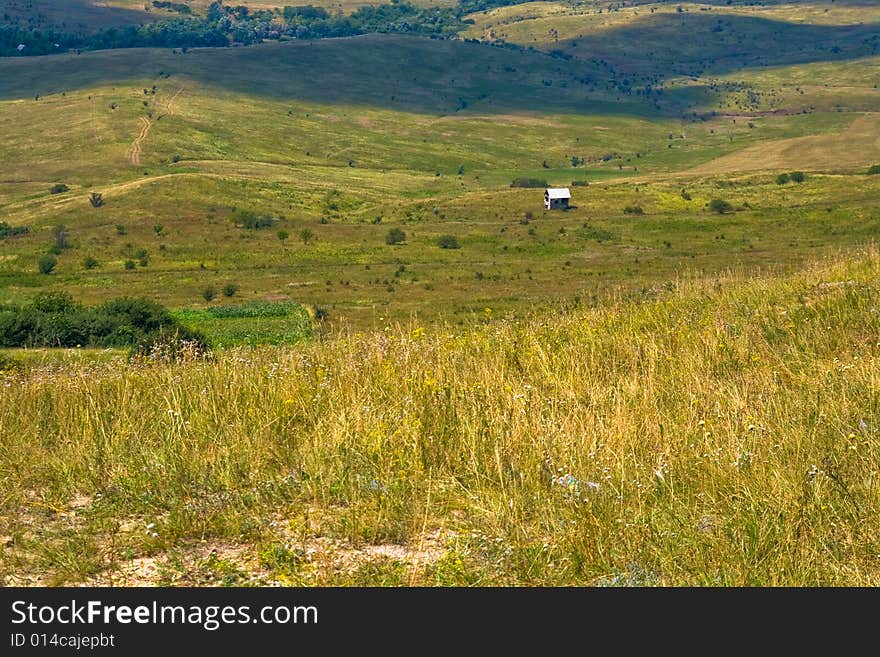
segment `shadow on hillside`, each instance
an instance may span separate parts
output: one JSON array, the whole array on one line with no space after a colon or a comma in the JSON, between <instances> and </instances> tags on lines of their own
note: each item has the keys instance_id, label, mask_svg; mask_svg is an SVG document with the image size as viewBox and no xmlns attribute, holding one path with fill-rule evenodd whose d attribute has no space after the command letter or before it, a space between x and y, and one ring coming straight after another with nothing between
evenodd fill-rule
<instances>
[{"instance_id":1,"label":"shadow on hillside","mask_svg":"<svg viewBox=\"0 0 880 657\"><path fill-rule=\"evenodd\" d=\"M105 28L147 23L168 16L165 12L154 10L148 12L138 9L130 9L99 4L96 0L0 0L0 16L5 21L25 28L52 29L63 32L86 33L94 32ZM149 6L151 2L145 0L143 4Z\"/></svg>"},{"instance_id":2,"label":"shadow on hillside","mask_svg":"<svg viewBox=\"0 0 880 657\"><path fill-rule=\"evenodd\" d=\"M561 44L556 54L460 41L381 35L215 49L192 49L186 54L169 50L121 50L40 57L0 59L0 99L27 98L111 83L142 85L163 73L234 92L320 103L369 106L444 115L466 110L485 114L524 111L654 116L675 113L709 98L704 91L690 90L650 97L635 90L674 76L719 74L757 67L852 59L880 52L880 25L831 26L800 25L743 16L682 13L646 16L628 25Z\"/></svg>"},{"instance_id":3,"label":"shadow on hillside","mask_svg":"<svg viewBox=\"0 0 880 657\"><path fill-rule=\"evenodd\" d=\"M666 13L643 16L624 26L561 42L557 46L560 50L584 59L609 62L619 73L646 76L656 83L675 75L717 75L750 68L853 59L880 54L880 24L844 25L797 24L757 17L707 12L684 12L673 14Z\"/></svg>"}]
</instances>

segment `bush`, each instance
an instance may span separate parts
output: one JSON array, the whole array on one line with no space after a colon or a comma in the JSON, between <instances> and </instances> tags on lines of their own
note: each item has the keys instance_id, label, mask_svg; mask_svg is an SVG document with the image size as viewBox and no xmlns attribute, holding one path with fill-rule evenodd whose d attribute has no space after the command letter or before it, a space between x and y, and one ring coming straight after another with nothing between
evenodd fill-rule
<instances>
[{"instance_id":1,"label":"bush","mask_svg":"<svg viewBox=\"0 0 880 657\"><path fill-rule=\"evenodd\" d=\"M136 264L133 260L129 259L127 259L124 263L124 268L127 270L131 270L135 269Z\"/></svg>"},{"instance_id":2,"label":"bush","mask_svg":"<svg viewBox=\"0 0 880 657\"><path fill-rule=\"evenodd\" d=\"M61 183L57 183L50 188L50 194L58 194L63 193L69 191L69 187L65 184Z\"/></svg>"},{"instance_id":3,"label":"bush","mask_svg":"<svg viewBox=\"0 0 880 657\"><path fill-rule=\"evenodd\" d=\"M90 203L92 207L97 208L103 206L105 202L104 201L101 193L92 192L89 197Z\"/></svg>"},{"instance_id":4,"label":"bush","mask_svg":"<svg viewBox=\"0 0 880 657\"><path fill-rule=\"evenodd\" d=\"M279 240L283 243L284 241L288 239L289 235L288 231L282 229L277 232L277 236Z\"/></svg>"},{"instance_id":5,"label":"bush","mask_svg":"<svg viewBox=\"0 0 880 657\"><path fill-rule=\"evenodd\" d=\"M270 216L259 216L251 211L241 211L232 216L232 222L244 228L253 230L271 227L276 223L276 219Z\"/></svg>"},{"instance_id":6,"label":"bush","mask_svg":"<svg viewBox=\"0 0 880 657\"><path fill-rule=\"evenodd\" d=\"M686 189L682 189L681 192L681 198L686 201L688 201L692 200L692 196L691 195Z\"/></svg>"},{"instance_id":7,"label":"bush","mask_svg":"<svg viewBox=\"0 0 880 657\"><path fill-rule=\"evenodd\" d=\"M122 224L117 224L115 227L118 235L123 235L127 234L127 228Z\"/></svg>"},{"instance_id":8,"label":"bush","mask_svg":"<svg viewBox=\"0 0 880 657\"><path fill-rule=\"evenodd\" d=\"M800 171L795 171L790 174L790 178L793 182L798 183L803 183L805 179L805 174Z\"/></svg>"},{"instance_id":9,"label":"bush","mask_svg":"<svg viewBox=\"0 0 880 657\"><path fill-rule=\"evenodd\" d=\"M303 228L299 233L299 236L303 243L307 244L314 239L314 232L307 228Z\"/></svg>"},{"instance_id":10,"label":"bush","mask_svg":"<svg viewBox=\"0 0 880 657\"><path fill-rule=\"evenodd\" d=\"M54 255L48 254L43 254L38 261L38 267L41 274L48 275L54 270L57 264L57 259Z\"/></svg>"},{"instance_id":11,"label":"bush","mask_svg":"<svg viewBox=\"0 0 880 657\"><path fill-rule=\"evenodd\" d=\"M627 206L623 209L625 214L640 215L644 214L642 207L637 205L632 206Z\"/></svg>"},{"instance_id":12,"label":"bush","mask_svg":"<svg viewBox=\"0 0 880 657\"><path fill-rule=\"evenodd\" d=\"M711 200L708 205L709 209L714 212L720 214L724 214L732 211L733 207L730 203L725 200L716 198Z\"/></svg>"},{"instance_id":13,"label":"bush","mask_svg":"<svg viewBox=\"0 0 880 657\"><path fill-rule=\"evenodd\" d=\"M443 235L438 238L436 242L438 247L445 249L456 249L460 248L459 242L455 236L451 235Z\"/></svg>"},{"instance_id":14,"label":"bush","mask_svg":"<svg viewBox=\"0 0 880 657\"><path fill-rule=\"evenodd\" d=\"M787 184L790 180L790 178L788 174L784 173L778 175L776 179L776 183L779 185L783 185Z\"/></svg>"},{"instance_id":15,"label":"bush","mask_svg":"<svg viewBox=\"0 0 880 657\"><path fill-rule=\"evenodd\" d=\"M0 222L0 239L4 239L8 237L11 237L28 233L29 229L24 226L11 226L5 222Z\"/></svg>"},{"instance_id":16,"label":"bush","mask_svg":"<svg viewBox=\"0 0 880 657\"><path fill-rule=\"evenodd\" d=\"M880 174L880 164L876 164L871 166L870 166L867 171L868 176L869 175L876 175Z\"/></svg>"},{"instance_id":17,"label":"bush","mask_svg":"<svg viewBox=\"0 0 880 657\"><path fill-rule=\"evenodd\" d=\"M22 363L3 354L0 354L0 375L6 374L19 371L23 369Z\"/></svg>"},{"instance_id":18,"label":"bush","mask_svg":"<svg viewBox=\"0 0 880 657\"><path fill-rule=\"evenodd\" d=\"M95 307L84 307L74 302L70 295L61 292L39 294L29 305L6 307L0 314L0 347L70 347L78 345L104 347L134 346L146 338L161 331L176 331L185 338L205 342L199 334L181 327L165 308L151 300L123 298L112 300Z\"/></svg>"},{"instance_id":19,"label":"bush","mask_svg":"<svg viewBox=\"0 0 880 657\"><path fill-rule=\"evenodd\" d=\"M393 228L388 231L385 240L386 244L391 245L395 245L403 243L406 239L406 235L404 231L399 228Z\"/></svg>"},{"instance_id":20,"label":"bush","mask_svg":"<svg viewBox=\"0 0 880 657\"><path fill-rule=\"evenodd\" d=\"M231 297L235 295L239 289L239 285L231 283L224 286L223 291L224 296Z\"/></svg>"},{"instance_id":21,"label":"bush","mask_svg":"<svg viewBox=\"0 0 880 657\"><path fill-rule=\"evenodd\" d=\"M524 178L517 178L512 181L510 185L511 187L528 188L544 188L548 187L547 181L542 179L530 178L522 177Z\"/></svg>"},{"instance_id":22,"label":"bush","mask_svg":"<svg viewBox=\"0 0 880 657\"><path fill-rule=\"evenodd\" d=\"M90 270L96 268L99 263L95 258L91 256L87 256L87 257L83 259L83 265L84 269Z\"/></svg>"},{"instance_id":23,"label":"bush","mask_svg":"<svg viewBox=\"0 0 880 657\"><path fill-rule=\"evenodd\" d=\"M216 296L216 291L213 287L209 286L203 290L202 295L205 301L209 302L213 300Z\"/></svg>"}]
</instances>

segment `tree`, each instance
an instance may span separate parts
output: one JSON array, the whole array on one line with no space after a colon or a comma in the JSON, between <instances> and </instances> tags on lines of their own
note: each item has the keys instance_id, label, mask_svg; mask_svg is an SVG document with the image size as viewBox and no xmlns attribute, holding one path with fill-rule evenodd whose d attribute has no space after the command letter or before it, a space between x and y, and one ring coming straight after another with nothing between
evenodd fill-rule
<instances>
[{"instance_id":1,"label":"tree","mask_svg":"<svg viewBox=\"0 0 880 657\"><path fill-rule=\"evenodd\" d=\"M871 166L870 166L867 171L868 176L869 175L876 175L880 174L880 164L876 164Z\"/></svg>"},{"instance_id":2,"label":"tree","mask_svg":"<svg viewBox=\"0 0 880 657\"><path fill-rule=\"evenodd\" d=\"M59 253L70 247L67 237L67 232L64 225L58 225L53 227L52 231L53 235L54 247Z\"/></svg>"},{"instance_id":3,"label":"tree","mask_svg":"<svg viewBox=\"0 0 880 657\"><path fill-rule=\"evenodd\" d=\"M57 258L50 254L43 254L38 261L38 267L41 274L48 275L54 270L57 264Z\"/></svg>"},{"instance_id":4,"label":"tree","mask_svg":"<svg viewBox=\"0 0 880 657\"><path fill-rule=\"evenodd\" d=\"M314 239L314 232L307 228L303 228L299 233L299 237L304 242L302 243L307 244Z\"/></svg>"},{"instance_id":5,"label":"tree","mask_svg":"<svg viewBox=\"0 0 880 657\"><path fill-rule=\"evenodd\" d=\"M281 229L282 230L278 230L277 235L278 239L283 243L288 239L289 235L288 231Z\"/></svg>"},{"instance_id":6,"label":"tree","mask_svg":"<svg viewBox=\"0 0 880 657\"><path fill-rule=\"evenodd\" d=\"M783 185L787 184L790 180L790 179L789 175L785 173L782 173L777 176L776 181L777 185Z\"/></svg>"},{"instance_id":7,"label":"tree","mask_svg":"<svg viewBox=\"0 0 880 657\"><path fill-rule=\"evenodd\" d=\"M89 199L92 207L96 208L100 207L104 205L104 201L101 193L92 192Z\"/></svg>"},{"instance_id":8,"label":"tree","mask_svg":"<svg viewBox=\"0 0 880 657\"><path fill-rule=\"evenodd\" d=\"M386 244L391 245L397 245L402 243L406 240L406 235L404 231L396 227L389 230L385 238Z\"/></svg>"},{"instance_id":9,"label":"tree","mask_svg":"<svg viewBox=\"0 0 880 657\"><path fill-rule=\"evenodd\" d=\"M710 210L719 214L724 214L734 210L731 204L725 200L721 199L712 199L709 203L709 208Z\"/></svg>"},{"instance_id":10,"label":"tree","mask_svg":"<svg viewBox=\"0 0 880 657\"><path fill-rule=\"evenodd\" d=\"M793 182L798 183L803 183L805 179L805 174L800 171L795 171L790 174L790 178Z\"/></svg>"},{"instance_id":11,"label":"tree","mask_svg":"<svg viewBox=\"0 0 880 657\"><path fill-rule=\"evenodd\" d=\"M460 248L459 242L455 236L451 235L443 235L437 238L437 246L444 249L456 249Z\"/></svg>"}]
</instances>

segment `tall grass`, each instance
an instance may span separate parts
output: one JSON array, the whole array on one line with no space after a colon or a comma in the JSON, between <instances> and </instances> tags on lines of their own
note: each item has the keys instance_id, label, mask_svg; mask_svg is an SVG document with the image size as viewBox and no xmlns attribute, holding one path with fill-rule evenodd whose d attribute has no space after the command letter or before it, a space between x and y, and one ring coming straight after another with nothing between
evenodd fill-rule
<instances>
[{"instance_id":1,"label":"tall grass","mask_svg":"<svg viewBox=\"0 0 880 657\"><path fill-rule=\"evenodd\" d=\"M233 543L255 556L270 577L293 583L704 585L880 585L880 398L877 373L880 362L880 253L873 249L784 278L744 279L734 276L683 285L652 300L545 314L526 321L496 320L465 332L398 325L376 333L350 333L293 348L227 351L211 362L153 365L93 364L15 372L0 378L0 533L12 537L3 554L2 575L44 574L52 581L74 581L132 556L173 554L200 539ZM333 552L378 544L420 545L443 529L439 553L421 562L369 561L344 569L333 567ZM71 499L84 499L85 508L71 513ZM322 545L329 561L313 557Z\"/></svg>"}]
</instances>

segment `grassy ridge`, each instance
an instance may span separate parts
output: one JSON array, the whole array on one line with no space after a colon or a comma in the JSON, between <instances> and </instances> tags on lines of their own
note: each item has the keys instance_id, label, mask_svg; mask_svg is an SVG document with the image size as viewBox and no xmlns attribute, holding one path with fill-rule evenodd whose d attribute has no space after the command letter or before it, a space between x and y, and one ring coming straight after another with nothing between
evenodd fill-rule
<instances>
[{"instance_id":1,"label":"grassy ridge","mask_svg":"<svg viewBox=\"0 0 880 657\"><path fill-rule=\"evenodd\" d=\"M541 315L527 321L496 322L460 333L441 327L393 326L374 334L351 334L285 351L229 351L210 362L132 367L96 363L25 372L0 385L2 534L8 536L0 570L8 585L35 577L42 582L146 578L154 582L291 583L874 585L880 583L878 512L880 397L876 383L880 257L875 250L825 261L793 277L744 280L735 275L706 281L684 281L655 300Z\"/></svg>"}]
</instances>

